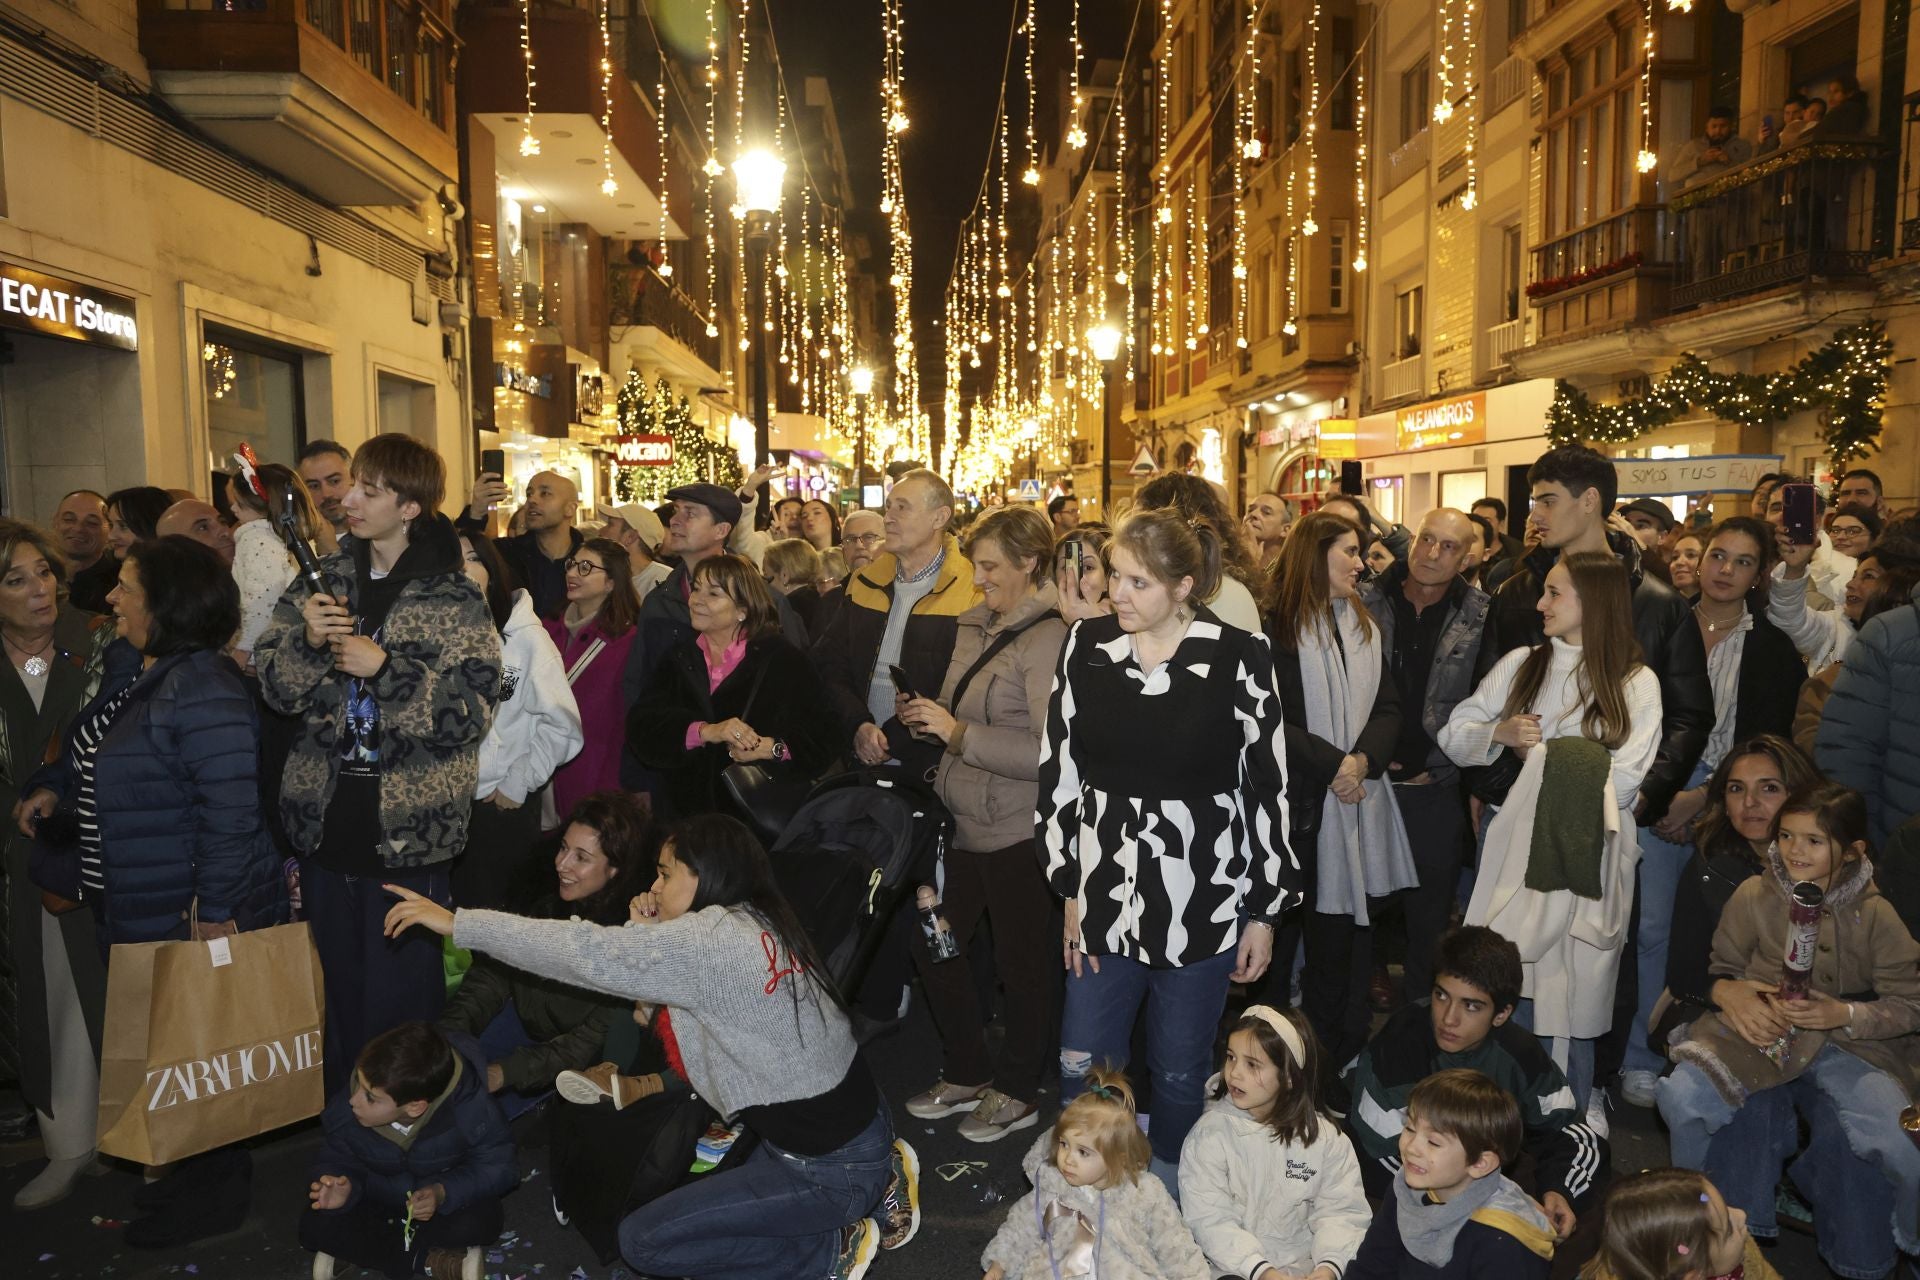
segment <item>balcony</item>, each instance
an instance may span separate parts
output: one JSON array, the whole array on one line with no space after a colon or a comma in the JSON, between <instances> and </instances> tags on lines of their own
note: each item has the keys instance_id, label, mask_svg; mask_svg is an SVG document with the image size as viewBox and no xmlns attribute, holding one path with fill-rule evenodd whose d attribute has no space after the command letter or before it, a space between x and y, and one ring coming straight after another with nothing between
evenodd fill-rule
<instances>
[{"instance_id":1,"label":"balcony","mask_svg":"<svg viewBox=\"0 0 1920 1280\"><path fill-rule=\"evenodd\" d=\"M1676 274L1668 305L1674 312L1803 283L1867 281L1871 261L1883 251L1874 244L1873 225L1876 184L1886 179L1884 151L1875 141L1810 143L1758 158L1669 200L1670 230L1666 246Z\"/></svg>"},{"instance_id":2,"label":"balcony","mask_svg":"<svg viewBox=\"0 0 1920 1280\"><path fill-rule=\"evenodd\" d=\"M1385 365L1381 371L1381 402L1391 402L1417 397L1425 393L1423 356L1416 354Z\"/></svg>"},{"instance_id":3,"label":"balcony","mask_svg":"<svg viewBox=\"0 0 1920 1280\"><path fill-rule=\"evenodd\" d=\"M1494 67L1487 80L1483 118L1490 120L1508 105L1524 96L1532 82L1532 65L1528 59L1518 56L1510 56Z\"/></svg>"},{"instance_id":4,"label":"balcony","mask_svg":"<svg viewBox=\"0 0 1920 1280\"><path fill-rule=\"evenodd\" d=\"M1432 127L1425 127L1399 147L1388 153L1385 175L1379 195L1392 191L1413 175L1425 169L1429 160L1432 137Z\"/></svg>"},{"instance_id":5,"label":"balcony","mask_svg":"<svg viewBox=\"0 0 1920 1280\"><path fill-rule=\"evenodd\" d=\"M1507 370L1510 366L1512 353L1524 344L1525 318L1517 318L1513 320L1490 326L1486 333L1487 367L1490 374Z\"/></svg>"},{"instance_id":6,"label":"balcony","mask_svg":"<svg viewBox=\"0 0 1920 1280\"><path fill-rule=\"evenodd\" d=\"M695 304L648 264L613 264L608 270L609 323L615 331L614 347L627 347L634 358L665 369L672 377L705 385L720 385L724 379L720 337L707 335L707 321Z\"/></svg>"},{"instance_id":7,"label":"balcony","mask_svg":"<svg viewBox=\"0 0 1920 1280\"><path fill-rule=\"evenodd\" d=\"M140 0L139 45L154 73L154 87L170 105L216 139L332 203L341 206L414 205L430 196L459 174L453 131L452 66L457 45L448 18L447 0Z\"/></svg>"},{"instance_id":8,"label":"balcony","mask_svg":"<svg viewBox=\"0 0 1920 1280\"><path fill-rule=\"evenodd\" d=\"M1538 317L1537 335L1540 341L1552 341L1581 333L1647 323L1665 310L1669 266L1660 260L1659 206L1635 206L1541 245L1532 253L1532 282L1526 291Z\"/></svg>"}]
</instances>

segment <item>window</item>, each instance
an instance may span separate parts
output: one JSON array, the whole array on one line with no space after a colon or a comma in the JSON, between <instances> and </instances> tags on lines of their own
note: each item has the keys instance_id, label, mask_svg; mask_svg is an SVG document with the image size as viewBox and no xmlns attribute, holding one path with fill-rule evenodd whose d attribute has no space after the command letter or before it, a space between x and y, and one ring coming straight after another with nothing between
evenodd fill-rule
<instances>
[{"instance_id":1,"label":"window","mask_svg":"<svg viewBox=\"0 0 1920 1280\"><path fill-rule=\"evenodd\" d=\"M1354 76L1346 71L1354 59L1354 24L1352 18L1334 18L1331 22L1331 60L1328 64L1339 77L1330 95L1328 128L1350 131L1354 126Z\"/></svg>"},{"instance_id":2,"label":"window","mask_svg":"<svg viewBox=\"0 0 1920 1280\"><path fill-rule=\"evenodd\" d=\"M243 443L250 443L261 458L283 460L295 458L306 441L302 377L303 352L209 323L203 329L202 376L212 457L225 461Z\"/></svg>"},{"instance_id":3,"label":"window","mask_svg":"<svg viewBox=\"0 0 1920 1280\"><path fill-rule=\"evenodd\" d=\"M1524 284L1522 261L1523 243L1522 229L1518 223L1501 228L1500 285L1498 315L1501 322L1517 320L1520 315L1520 300Z\"/></svg>"},{"instance_id":4,"label":"window","mask_svg":"<svg viewBox=\"0 0 1920 1280\"><path fill-rule=\"evenodd\" d=\"M1301 46L1295 45L1287 50L1285 56L1285 93L1284 118L1285 140L1290 144L1298 140L1302 132L1305 103L1305 92L1303 66L1303 52Z\"/></svg>"},{"instance_id":5,"label":"window","mask_svg":"<svg viewBox=\"0 0 1920 1280\"><path fill-rule=\"evenodd\" d=\"M1255 254L1250 275L1248 299L1250 342L1270 337L1276 328L1273 318L1273 296L1274 290L1273 253L1271 248L1263 248Z\"/></svg>"},{"instance_id":6,"label":"window","mask_svg":"<svg viewBox=\"0 0 1920 1280\"><path fill-rule=\"evenodd\" d=\"M1466 511L1487 492L1487 474L1485 470L1470 470L1440 473L1440 506Z\"/></svg>"},{"instance_id":7,"label":"window","mask_svg":"<svg viewBox=\"0 0 1920 1280\"><path fill-rule=\"evenodd\" d=\"M1394 351L1396 360L1404 360L1420 354L1424 317L1424 287L1416 286L1395 295L1395 328Z\"/></svg>"},{"instance_id":8,"label":"window","mask_svg":"<svg viewBox=\"0 0 1920 1280\"><path fill-rule=\"evenodd\" d=\"M1638 46L1629 31L1617 34L1605 27L1597 38L1548 72L1549 119L1546 130L1547 236L1556 237L1585 228L1619 213L1633 203L1639 140L1637 129Z\"/></svg>"},{"instance_id":9,"label":"window","mask_svg":"<svg viewBox=\"0 0 1920 1280\"><path fill-rule=\"evenodd\" d=\"M378 424L380 432L405 434L429 444L435 441L434 387L382 370L376 374Z\"/></svg>"},{"instance_id":10,"label":"window","mask_svg":"<svg viewBox=\"0 0 1920 1280\"><path fill-rule=\"evenodd\" d=\"M1431 74L1428 58L1424 56L1401 75L1400 92L1400 117L1399 144L1403 145L1426 128L1431 112L1430 86Z\"/></svg>"},{"instance_id":11,"label":"window","mask_svg":"<svg viewBox=\"0 0 1920 1280\"><path fill-rule=\"evenodd\" d=\"M1347 287L1348 283L1348 264L1347 260L1348 226L1343 220L1332 223L1328 233L1328 309L1336 314L1348 311Z\"/></svg>"}]
</instances>

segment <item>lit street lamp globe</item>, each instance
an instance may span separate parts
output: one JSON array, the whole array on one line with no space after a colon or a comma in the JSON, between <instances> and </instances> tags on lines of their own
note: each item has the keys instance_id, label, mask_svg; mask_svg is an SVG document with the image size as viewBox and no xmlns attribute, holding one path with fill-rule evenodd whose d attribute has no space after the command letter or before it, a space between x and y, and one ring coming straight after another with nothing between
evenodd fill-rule
<instances>
[{"instance_id":1,"label":"lit street lamp globe","mask_svg":"<svg viewBox=\"0 0 1920 1280\"><path fill-rule=\"evenodd\" d=\"M787 165L776 153L763 148L756 148L741 155L732 165L739 206L749 213L773 213L780 209Z\"/></svg>"}]
</instances>

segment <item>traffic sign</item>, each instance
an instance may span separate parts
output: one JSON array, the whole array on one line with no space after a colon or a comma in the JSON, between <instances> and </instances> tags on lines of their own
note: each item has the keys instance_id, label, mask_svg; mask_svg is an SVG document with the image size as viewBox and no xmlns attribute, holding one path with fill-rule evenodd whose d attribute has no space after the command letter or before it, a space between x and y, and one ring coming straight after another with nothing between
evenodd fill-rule
<instances>
[{"instance_id":1,"label":"traffic sign","mask_svg":"<svg viewBox=\"0 0 1920 1280\"><path fill-rule=\"evenodd\" d=\"M1129 469L1129 474L1136 476L1142 476L1151 475L1159 469L1150 448L1143 445L1139 451Z\"/></svg>"},{"instance_id":2,"label":"traffic sign","mask_svg":"<svg viewBox=\"0 0 1920 1280\"><path fill-rule=\"evenodd\" d=\"M1019 501L1039 503L1043 497L1042 483L1036 478L1025 478L1019 482Z\"/></svg>"}]
</instances>

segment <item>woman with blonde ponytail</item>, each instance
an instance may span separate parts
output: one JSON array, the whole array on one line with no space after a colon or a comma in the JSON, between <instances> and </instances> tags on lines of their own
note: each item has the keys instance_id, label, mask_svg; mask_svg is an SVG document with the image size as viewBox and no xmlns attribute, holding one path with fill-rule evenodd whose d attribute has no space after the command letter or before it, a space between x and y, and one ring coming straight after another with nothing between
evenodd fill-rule
<instances>
[{"instance_id":1,"label":"woman with blonde ponytail","mask_svg":"<svg viewBox=\"0 0 1920 1280\"><path fill-rule=\"evenodd\" d=\"M1095 1066L1125 1067L1135 1018L1144 1000L1153 1082L1152 1167L1175 1190L1181 1144L1202 1111L1214 1037L1230 981L1255 982L1270 963L1275 921L1300 895L1300 868L1288 841L1285 750L1272 661L1265 639L1222 622L1202 604L1221 574L1222 542L1212 526L1161 510L1136 512L1121 524L1108 547L1111 614L1083 619L1070 628L1055 677L1039 764L1038 836L1050 886L1066 902L1063 960L1068 973L1061 1037L1062 1101L1083 1093Z\"/></svg>"}]
</instances>

